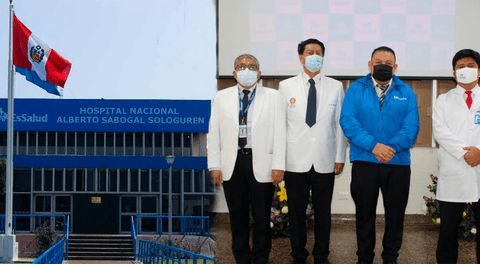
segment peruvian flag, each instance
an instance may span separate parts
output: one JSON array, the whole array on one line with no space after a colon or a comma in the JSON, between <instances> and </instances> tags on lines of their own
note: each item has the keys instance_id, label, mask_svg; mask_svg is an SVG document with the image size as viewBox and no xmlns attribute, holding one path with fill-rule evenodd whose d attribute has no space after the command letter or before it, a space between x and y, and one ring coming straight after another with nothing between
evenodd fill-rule
<instances>
[{"instance_id":1,"label":"peruvian flag","mask_svg":"<svg viewBox=\"0 0 480 264\"><path fill-rule=\"evenodd\" d=\"M69 74L71 67L71 63L35 35L22 23L21 23L14 14L13 19L13 62L17 72L25 76L27 80L35 84L44 89L49 93L57 95L62 95L63 89L56 86L63 87Z\"/></svg>"}]
</instances>

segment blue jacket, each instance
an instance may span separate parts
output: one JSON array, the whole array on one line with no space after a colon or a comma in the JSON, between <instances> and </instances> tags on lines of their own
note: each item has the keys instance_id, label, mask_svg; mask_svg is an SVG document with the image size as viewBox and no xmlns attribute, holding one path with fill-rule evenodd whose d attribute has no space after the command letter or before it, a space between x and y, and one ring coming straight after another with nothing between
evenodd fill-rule
<instances>
[{"instance_id":1,"label":"blue jacket","mask_svg":"<svg viewBox=\"0 0 480 264\"><path fill-rule=\"evenodd\" d=\"M413 145L416 139L419 129L419 117L416 96L409 86L394 75L393 77L392 84L385 97L382 110L380 113L380 101L376 93L370 73L363 78L356 80L349 88L346 93L342 109L340 120L340 124L346 137L350 140L350 161L363 161L376 163L380 163L374 156L372 151L377 143L381 143L392 147L396 152L393 158L386 164L401 165L410 165L410 149Z\"/></svg>"}]
</instances>

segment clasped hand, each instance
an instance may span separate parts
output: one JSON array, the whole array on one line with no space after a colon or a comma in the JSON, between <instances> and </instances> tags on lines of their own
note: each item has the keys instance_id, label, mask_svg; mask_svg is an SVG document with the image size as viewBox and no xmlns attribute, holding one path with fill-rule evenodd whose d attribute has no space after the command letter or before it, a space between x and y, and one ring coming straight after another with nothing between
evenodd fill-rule
<instances>
[{"instance_id":1,"label":"clasped hand","mask_svg":"<svg viewBox=\"0 0 480 264\"><path fill-rule=\"evenodd\" d=\"M392 148L383 144L379 143L377 143L372 151L372 152L377 160L382 163L387 163L393 158L395 154L395 150Z\"/></svg>"}]
</instances>

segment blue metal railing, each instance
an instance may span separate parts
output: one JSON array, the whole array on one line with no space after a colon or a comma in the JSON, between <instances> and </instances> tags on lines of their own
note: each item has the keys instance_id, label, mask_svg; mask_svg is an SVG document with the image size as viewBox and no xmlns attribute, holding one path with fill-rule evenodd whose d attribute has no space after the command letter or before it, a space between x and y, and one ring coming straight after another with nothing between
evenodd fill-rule
<instances>
[{"instance_id":1,"label":"blue metal railing","mask_svg":"<svg viewBox=\"0 0 480 264\"><path fill-rule=\"evenodd\" d=\"M136 258L136 233L134 219L132 215L131 217L131 233L133 248L134 259L136 260L137 256Z\"/></svg>"},{"instance_id":2,"label":"blue metal railing","mask_svg":"<svg viewBox=\"0 0 480 264\"><path fill-rule=\"evenodd\" d=\"M69 244L69 235L70 231L69 224L70 220L69 222L69 214L67 217L67 225L66 240L66 244L65 249L66 247L65 254L65 259L68 260L68 256Z\"/></svg>"},{"instance_id":3,"label":"blue metal railing","mask_svg":"<svg viewBox=\"0 0 480 264\"><path fill-rule=\"evenodd\" d=\"M137 256L137 260L141 261L143 264L170 263L179 263L177 264L185 263L189 263L188 260L191 259L193 264L212 264L217 263L217 259L206 256L197 254L192 252L159 243L148 241L143 240L139 240L139 250Z\"/></svg>"},{"instance_id":4,"label":"blue metal railing","mask_svg":"<svg viewBox=\"0 0 480 264\"><path fill-rule=\"evenodd\" d=\"M180 234L184 235L210 236L210 232L209 227L210 227L209 218L208 216L172 216L172 219L177 219L181 221L181 229ZM168 216L152 215L136 215L137 220L135 224L135 229L137 234L144 233L138 230L138 222L143 218L150 218L157 219L158 225L158 234L162 236L162 219L168 219Z\"/></svg>"},{"instance_id":5,"label":"blue metal railing","mask_svg":"<svg viewBox=\"0 0 480 264\"><path fill-rule=\"evenodd\" d=\"M59 240L55 245L51 247L32 263L33 264L61 264L63 260L64 256L64 240Z\"/></svg>"},{"instance_id":6,"label":"blue metal railing","mask_svg":"<svg viewBox=\"0 0 480 264\"><path fill-rule=\"evenodd\" d=\"M46 215L34 214L13 214L13 225L14 223L13 229L14 235L17 231L17 218L23 218L27 217L34 218L34 219L38 218L38 228L41 228L42 224L42 218L52 218L59 217L63 218L63 235L65 236L67 231L65 227L66 227L67 215L50 214ZM0 233L5 233L5 215L0 215ZM34 230L27 230L31 232Z\"/></svg>"}]
</instances>

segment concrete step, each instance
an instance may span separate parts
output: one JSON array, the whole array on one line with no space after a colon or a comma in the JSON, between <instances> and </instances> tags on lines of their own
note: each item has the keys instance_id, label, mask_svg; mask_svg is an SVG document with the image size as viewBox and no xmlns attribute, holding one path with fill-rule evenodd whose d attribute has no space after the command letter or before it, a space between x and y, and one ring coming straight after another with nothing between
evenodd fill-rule
<instances>
[{"instance_id":1,"label":"concrete step","mask_svg":"<svg viewBox=\"0 0 480 264\"><path fill-rule=\"evenodd\" d=\"M130 235L90 235L92 234L84 235L76 234L69 237L69 248L68 257L72 260L133 260L134 256L133 251L133 247Z\"/></svg>"}]
</instances>

